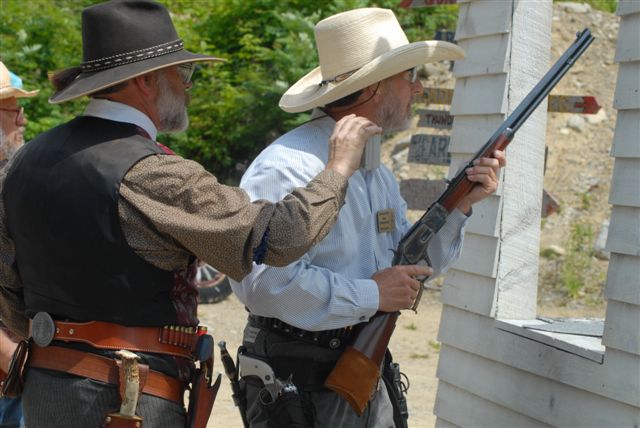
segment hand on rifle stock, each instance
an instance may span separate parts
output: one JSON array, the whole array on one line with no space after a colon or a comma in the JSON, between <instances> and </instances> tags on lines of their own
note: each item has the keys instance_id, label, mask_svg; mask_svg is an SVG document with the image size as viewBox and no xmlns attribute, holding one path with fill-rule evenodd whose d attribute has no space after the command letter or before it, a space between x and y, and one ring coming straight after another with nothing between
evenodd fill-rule
<instances>
[{"instance_id":1,"label":"hand on rifle stock","mask_svg":"<svg viewBox=\"0 0 640 428\"><path fill-rule=\"evenodd\" d=\"M458 205L458 209L468 215L472 205L484 199L492 194L497 190L499 178L499 170L506 165L506 156L504 151L499 150L495 150L492 158L483 157L474 161L474 166L466 169L467 179L478 184L474 186L470 193L463 198Z\"/></svg>"},{"instance_id":2,"label":"hand on rifle stock","mask_svg":"<svg viewBox=\"0 0 640 428\"><path fill-rule=\"evenodd\" d=\"M378 310L384 312L394 312L403 309L411 308L418 294L422 282L414 278L420 276L428 276L432 274L432 269L426 266L412 265L398 265L378 271L374 274L372 278L378 284L379 294L379 305Z\"/></svg>"}]
</instances>

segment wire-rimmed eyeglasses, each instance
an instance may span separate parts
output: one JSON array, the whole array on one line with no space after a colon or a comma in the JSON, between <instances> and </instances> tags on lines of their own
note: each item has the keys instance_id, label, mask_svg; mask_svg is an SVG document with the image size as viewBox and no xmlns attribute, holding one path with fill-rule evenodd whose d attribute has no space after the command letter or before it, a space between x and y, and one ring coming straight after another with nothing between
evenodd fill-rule
<instances>
[{"instance_id":1,"label":"wire-rimmed eyeglasses","mask_svg":"<svg viewBox=\"0 0 640 428\"><path fill-rule=\"evenodd\" d=\"M23 106L18 108L0 108L0 111L4 111L9 112L16 113L16 115L15 122L16 126L21 126L22 122L24 118L24 110Z\"/></svg>"}]
</instances>

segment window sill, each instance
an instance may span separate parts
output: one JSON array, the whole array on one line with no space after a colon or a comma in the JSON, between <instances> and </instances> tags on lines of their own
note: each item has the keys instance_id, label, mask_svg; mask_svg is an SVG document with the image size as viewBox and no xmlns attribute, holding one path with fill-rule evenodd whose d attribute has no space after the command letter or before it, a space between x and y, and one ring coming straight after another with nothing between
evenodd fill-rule
<instances>
[{"instance_id":1,"label":"window sill","mask_svg":"<svg viewBox=\"0 0 640 428\"><path fill-rule=\"evenodd\" d=\"M543 344L602 364L604 358L605 348L602 344L603 319L577 319L541 317L537 319L519 320L495 320L495 326L499 329Z\"/></svg>"}]
</instances>

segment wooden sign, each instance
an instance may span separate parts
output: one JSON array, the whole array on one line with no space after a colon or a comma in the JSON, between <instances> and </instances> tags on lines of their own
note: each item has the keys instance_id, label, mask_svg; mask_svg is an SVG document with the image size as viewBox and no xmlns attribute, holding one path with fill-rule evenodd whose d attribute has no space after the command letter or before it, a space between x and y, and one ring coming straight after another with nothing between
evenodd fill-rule
<instances>
[{"instance_id":1,"label":"wooden sign","mask_svg":"<svg viewBox=\"0 0 640 428\"><path fill-rule=\"evenodd\" d=\"M423 102L427 104L443 104L450 105L452 100L453 94L453 89L436 88L432 87L425 87L423 93Z\"/></svg>"},{"instance_id":2,"label":"wooden sign","mask_svg":"<svg viewBox=\"0 0 640 428\"><path fill-rule=\"evenodd\" d=\"M451 129L453 121L453 116L451 116L447 110L437 110L422 109L418 110L419 118L418 127L428 127L440 129Z\"/></svg>"},{"instance_id":3,"label":"wooden sign","mask_svg":"<svg viewBox=\"0 0 640 428\"><path fill-rule=\"evenodd\" d=\"M567 112L585 114L596 114L601 108L594 96L577 96L555 95L550 95L548 102L548 112Z\"/></svg>"},{"instance_id":4,"label":"wooden sign","mask_svg":"<svg viewBox=\"0 0 640 428\"><path fill-rule=\"evenodd\" d=\"M407 8L412 8L427 7L445 5L449 5L456 4L456 0L402 0L398 7Z\"/></svg>"},{"instance_id":5,"label":"wooden sign","mask_svg":"<svg viewBox=\"0 0 640 428\"><path fill-rule=\"evenodd\" d=\"M451 162L450 154L448 148L450 137L445 135L414 134L411 139L408 156L408 162L436 165L449 165Z\"/></svg>"},{"instance_id":6,"label":"wooden sign","mask_svg":"<svg viewBox=\"0 0 640 428\"><path fill-rule=\"evenodd\" d=\"M560 112L584 114L595 114L599 111L601 107L594 96L548 95L548 112ZM453 89L449 89L429 87L424 87L423 96L421 101L427 104L441 104L450 105L453 97Z\"/></svg>"},{"instance_id":7,"label":"wooden sign","mask_svg":"<svg viewBox=\"0 0 640 428\"><path fill-rule=\"evenodd\" d=\"M455 43L455 31L445 30L437 30L435 34L435 40L440 40Z\"/></svg>"},{"instance_id":8,"label":"wooden sign","mask_svg":"<svg viewBox=\"0 0 640 428\"><path fill-rule=\"evenodd\" d=\"M447 183L443 180L406 179L400 182L400 191L403 198L407 203L408 209L419 210L425 211L442 193L447 188Z\"/></svg>"},{"instance_id":9,"label":"wooden sign","mask_svg":"<svg viewBox=\"0 0 640 428\"><path fill-rule=\"evenodd\" d=\"M541 216L544 218L550 215L558 212L560 208L560 202L550 193L544 189L543 190L542 204L541 211Z\"/></svg>"}]
</instances>

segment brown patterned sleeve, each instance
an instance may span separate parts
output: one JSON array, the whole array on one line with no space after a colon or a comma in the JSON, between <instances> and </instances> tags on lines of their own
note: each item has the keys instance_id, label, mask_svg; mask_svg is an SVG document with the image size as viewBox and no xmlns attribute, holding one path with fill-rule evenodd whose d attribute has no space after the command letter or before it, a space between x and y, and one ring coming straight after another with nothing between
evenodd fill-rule
<instances>
[{"instance_id":1,"label":"brown patterned sleeve","mask_svg":"<svg viewBox=\"0 0 640 428\"><path fill-rule=\"evenodd\" d=\"M264 200L252 202L242 189L221 184L197 163L176 156L154 155L139 161L125 176L119 191L129 208L139 212L145 219L144 223L135 224L130 221L123 225L128 242L137 229L153 230L158 236L156 244L162 247L170 246L177 257L184 257L185 252L196 256L236 280L240 280L251 270L254 254L265 249L261 244L264 234L268 230L263 262L276 266L285 266L300 257L327 234L336 220L346 194L347 178L329 170L320 174L305 188L297 189L281 201L274 204ZM148 248L144 251L150 255L154 252ZM141 250L132 245L136 251Z\"/></svg>"},{"instance_id":2,"label":"brown patterned sleeve","mask_svg":"<svg viewBox=\"0 0 640 428\"><path fill-rule=\"evenodd\" d=\"M25 313L25 307L23 299L22 284L15 266L15 250L13 242L10 237L6 225L6 218L4 208L4 199L2 192L4 182L8 168L0 168L0 320L13 332L24 337L28 336L28 319Z\"/></svg>"}]
</instances>

